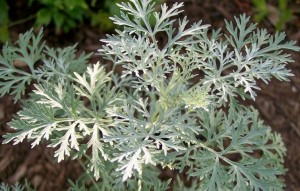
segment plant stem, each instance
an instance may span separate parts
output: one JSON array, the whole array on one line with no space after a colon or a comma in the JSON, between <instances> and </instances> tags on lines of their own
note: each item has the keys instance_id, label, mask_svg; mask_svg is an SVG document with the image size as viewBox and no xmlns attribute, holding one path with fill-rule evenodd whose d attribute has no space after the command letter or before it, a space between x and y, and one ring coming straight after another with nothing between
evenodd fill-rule
<instances>
[{"instance_id":1,"label":"plant stem","mask_svg":"<svg viewBox=\"0 0 300 191\"><path fill-rule=\"evenodd\" d=\"M142 167L141 170L137 173L139 174L138 183L138 191L142 191Z\"/></svg>"},{"instance_id":2,"label":"plant stem","mask_svg":"<svg viewBox=\"0 0 300 191\"><path fill-rule=\"evenodd\" d=\"M35 15L30 15L29 17L22 19L12 22L8 25L9 28L14 26L22 24L31 20L35 18L37 16Z\"/></svg>"}]
</instances>

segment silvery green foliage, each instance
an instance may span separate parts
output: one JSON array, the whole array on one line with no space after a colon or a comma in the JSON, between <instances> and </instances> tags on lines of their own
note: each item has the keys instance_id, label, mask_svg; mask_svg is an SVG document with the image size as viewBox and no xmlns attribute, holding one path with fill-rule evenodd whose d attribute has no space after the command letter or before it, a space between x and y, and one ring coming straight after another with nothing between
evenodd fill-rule
<instances>
[{"instance_id":1,"label":"silvery green foliage","mask_svg":"<svg viewBox=\"0 0 300 191\"><path fill-rule=\"evenodd\" d=\"M283 161L286 150L280 135L271 131L259 118L257 110L239 105L236 97L255 99L258 78L267 83L272 76L280 80L286 80L293 74L284 66L292 60L289 54L283 53L283 49L299 51L299 47L295 46L295 42L286 42L284 33L268 34L266 30L257 29L255 24L249 23L249 18L244 15L235 18L235 23L226 21L226 32L209 30L209 26L199 22L189 26L186 17L182 19L173 19L182 11L183 3L176 3L172 6L162 5L159 13L154 10L154 3L149 0L132 0L128 3L117 4L123 11L120 17L111 17L114 23L124 28L102 40L105 44L99 51L102 56L112 63L112 71L108 72L98 63L84 67L89 55L75 56L75 47L54 50L41 43L41 32L36 36L32 35L32 31L20 36L17 47L4 46L0 60L0 71L1 77L0 90L1 96L8 93L16 95L15 100L19 100L24 92L26 85L33 82L35 87L29 99L23 102L23 108L8 125L17 131L5 135L5 143L13 142L17 144L27 139L32 142L32 148L46 139L48 146L56 149L55 156L59 161L69 159L82 159L87 169L99 183L94 184L95 190L166 190L169 186L170 181L164 182L159 179L156 166L167 167L181 171L185 170L193 182L191 188L186 188L181 182L174 188L180 190L283 190L284 183L276 176L284 174ZM13 66L15 59L20 59L27 63L30 70L24 70ZM158 34L166 34L166 43L159 41ZM150 16L156 20L156 25L150 25ZM123 69L121 74L116 71L120 65ZM81 187L73 183L74 187Z\"/></svg>"},{"instance_id":2,"label":"silvery green foliage","mask_svg":"<svg viewBox=\"0 0 300 191\"><path fill-rule=\"evenodd\" d=\"M17 182L13 185L11 185L11 186L3 182L1 182L0 186L0 190L3 191L35 191L35 189L30 186L27 180L25 180L25 184L23 185L22 185L18 182Z\"/></svg>"}]
</instances>

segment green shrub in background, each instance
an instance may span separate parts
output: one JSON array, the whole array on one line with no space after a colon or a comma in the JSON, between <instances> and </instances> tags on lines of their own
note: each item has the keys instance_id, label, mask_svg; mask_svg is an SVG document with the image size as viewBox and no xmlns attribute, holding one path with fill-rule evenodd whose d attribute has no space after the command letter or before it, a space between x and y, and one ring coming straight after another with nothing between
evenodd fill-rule
<instances>
[{"instance_id":1,"label":"green shrub in background","mask_svg":"<svg viewBox=\"0 0 300 191\"><path fill-rule=\"evenodd\" d=\"M6 0L0 0L0 42L5 42L9 40L9 33L8 29L9 19L8 10L9 8L6 2Z\"/></svg>"},{"instance_id":2,"label":"green shrub in background","mask_svg":"<svg viewBox=\"0 0 300 191\"><path fill-rule=\"evenodd\" d=\"M288 0L278 0L278 4L276 8L278 9L278 18L275 18L275 23L273 23L275 26L276 30L283 30L285 26L286 23L290 20L292 16L292 12L290 8L288 6ZM256 9L256 13L254 17L257 22L260 22L266 18L267 18L270 13L270 6L269 8L266 0L252 0L252 2Z\"/></svg>"},{"instance_id":3,"label":"green shrub in background","mask_svg":"<svg viewBox=\"0 0 300 191\"><path fill-rule=\"evenodd\" d=\"M35 22L37 26L47 25L53 22L55 26L57 32L60 32L62 29L64 32L68 32L75 27L80 23L82 23L84 19L87 15L89 11L89 6L86 2L85 0L38 0L40 1L31 0L30 5L33 3L37 3L41 5L41 7L38 11L36 15L36 20Z\"/></svg>"},{"instance_id":4,"label":"green shrub in background","mask_svg":"<svg viewBox=\"0 0 300 191\"><path fill-rule=\"evenodd\" d=\"M63 31L68 32L80 24L84 21L87 21L91 26L95 27L99 27L102 31L106 31L114 29L114 23L108 18L112 15L116 15L120 16L120 8L115 4L122 2L129 2L129 0L105 0L104 2L95 0L91 1L83 0L63 0L65 1L57 0L38 0L40 1L31 0L30 5L34 2L41 5L41 9L37 11L36 20L36 25L39 27L50 24L50 23L54 23L57 32ZM161 0L156 0L156 2L161 2Z\"/></svg>"},{"instance_id":5,"label":"green shrub in background","mask_svg":"<svg viewBox=\"0 0 300 191\"><path fill-rule=\"evenodd\" d=\"M285 26L285 25L289 20L290 22L290 20L292 16L292 11L288 6L288 0L279 0L278 3L279 3L278 5L279 11L280 13L278 22L276 24L276 29L279 30L283 30Z\"/></svg>"}]
</instances>

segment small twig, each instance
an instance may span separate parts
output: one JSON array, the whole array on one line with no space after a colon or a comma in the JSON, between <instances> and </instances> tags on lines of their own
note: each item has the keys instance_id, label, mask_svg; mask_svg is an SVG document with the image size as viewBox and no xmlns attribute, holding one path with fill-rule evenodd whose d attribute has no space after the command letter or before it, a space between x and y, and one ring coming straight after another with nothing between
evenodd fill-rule
<instances>
[{"instance_id":1,"label":"small twig","mask_svg":"<svg viewBox=\"0 0 300 191\"><path fill-rule=\"evenodd\" d=\"M9 28L14 26L22 24L31 20L35 18L37 16L35 15L30 15L29 17L22 19L12 22L8 25Z\"/></svg>"},{"instance_id":2,"label":"small twig","mask_svg":"<svg viewBox=\"0 0 300 191\"><path fill-rule=\"evenodd\" d=\"M291 126L294 131L295 131L299 138L300 138L300 131L299 127L297 127L294 123L290 123Z\"/></svg>"},{"instance_id":3,"label":"small twig","mask_svg":"<svg viewBox=\"0 0 300 191\"><path fill-rule=\"evenodd\" d=\"M225 18L225 19L230 20L232 19L232 15L230 14L228 14L230 13L221 6L217 6L215 7L217 11L221 13Z\"/></svg>"}]
</instances>

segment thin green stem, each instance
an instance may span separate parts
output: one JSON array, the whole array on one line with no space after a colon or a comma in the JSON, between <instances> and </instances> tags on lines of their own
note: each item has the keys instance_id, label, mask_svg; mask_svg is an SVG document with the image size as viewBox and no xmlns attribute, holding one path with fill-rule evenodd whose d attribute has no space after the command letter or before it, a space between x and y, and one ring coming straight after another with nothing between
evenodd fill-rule
<instances>
[{"instance_id":1,"label":"thin green stem","mask_svg":"<svg viewBox=\"0 0 300 191\"><path fill-rule=\"evenodd\" d=\"M37 17L35 16L37 15L30 15L30 16L16 21L12 22L8 25L9 28L14 26L22 24L31 20Z\"/></svg>"}]
</instances>

